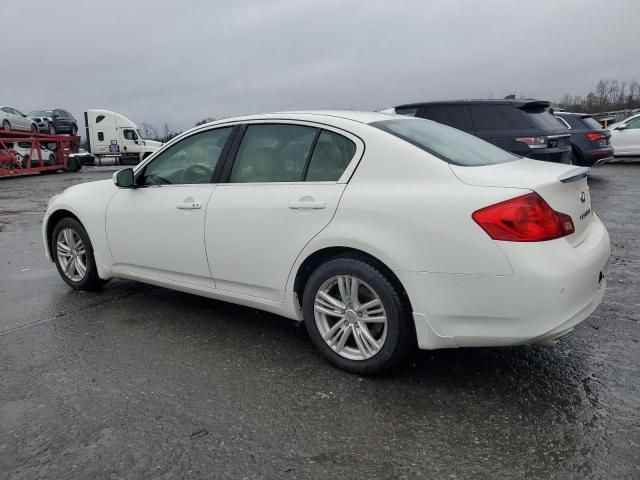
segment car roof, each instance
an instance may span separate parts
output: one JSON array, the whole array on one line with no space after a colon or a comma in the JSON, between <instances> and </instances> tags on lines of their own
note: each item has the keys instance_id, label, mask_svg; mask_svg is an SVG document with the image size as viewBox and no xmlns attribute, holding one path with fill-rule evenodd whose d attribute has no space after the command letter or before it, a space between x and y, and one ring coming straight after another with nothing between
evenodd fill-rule
<instances>
[{"instance_id":1,"label":"car roof","mask_svg":"<svg viewBox=\"0 0 640 480\"><path fill-rule=\"evenodd\" d=\"M470 99L466 100L451 100L435 101L421 102L398 105L394 108L413 108L430 105L468 105L472 104L487 105L509 105L520 108L521 107L537 107L546 108L550 106L550 102L544 100L526 99Z\"/></svg>"},{"instance_id":2,"label":"car roof","mask_svg":"<svg viewBox=\"0 0 640 480\"><path fill-rule=\"evenodd\" d=\"M290 120L324 121L328 123L336 119L348 120L359 123L368 124L379 121L400 118L405 118L378 112L338 110L310 110L306 111L288 111L258 114L236 117L220 119L209 124L218 124L242 121L267 120L275 120L279 119Z\"/></svg>"}]
</instances>

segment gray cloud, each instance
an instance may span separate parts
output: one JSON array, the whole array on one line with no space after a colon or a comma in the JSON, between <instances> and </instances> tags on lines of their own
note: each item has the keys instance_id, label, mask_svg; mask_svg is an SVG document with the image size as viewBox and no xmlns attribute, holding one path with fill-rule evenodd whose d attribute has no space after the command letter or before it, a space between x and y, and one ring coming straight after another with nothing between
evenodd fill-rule
<instances>
[{"instance_id":1,"label":"gray cloud","mask_svg":"<svg viewBox=\"0 0 640 480\"><path fill-rule=\"evenodd\" d=\"M255 1L70 1L43 2L32 0L2 3L3 26L0 32L1 43L13 47L4 52L0 101L26 111L57 106L70 109L79 119L86 108L109 108L129 116L138 123L148 122L160 127L165 121L174 129L186 129L205 116L219 117L266 111L312 108L381 109L401 102L435 99L501 97L510 93L557 100L565 93L586 94L600 78L640 79L640 60L635 23L640 16L640 2L630 1L481 1L303 1L297 0Z\"/></svg>"}]
</instances>

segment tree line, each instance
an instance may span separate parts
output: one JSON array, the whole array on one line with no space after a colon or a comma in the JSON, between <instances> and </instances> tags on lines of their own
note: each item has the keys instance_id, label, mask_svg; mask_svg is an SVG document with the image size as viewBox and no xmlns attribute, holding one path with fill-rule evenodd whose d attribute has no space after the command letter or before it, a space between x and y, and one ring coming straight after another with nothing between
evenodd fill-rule
<instances>
[{"instance_id":1,"label":"tree line","mask_svg":"<svg viewBox=\"0 0 640 480\"><path fill-rule=\"evenodd\" d=\"M570 111L594 113L628 109L640 108L640 83L634 79L628 81L600 79L596 85L595 90L591 91L585 96L565 94L557 103L560 107Z\"/></svg>"},{"instance_id":2,"label":"tree line","mask_svg":"<svg viewBox=\"0 0 640 480\"><path fill-rule=\"evenodd\" d=\"M164 143L167 142L181 133L181 131L175 131L165 122L160 132L153 124L143 122L140 126L141 133L143 138L147 139L160 141ZM207 117L195 123L195 127L203 124L215 121L215 118Z\"/></svg>"}]
</instances>

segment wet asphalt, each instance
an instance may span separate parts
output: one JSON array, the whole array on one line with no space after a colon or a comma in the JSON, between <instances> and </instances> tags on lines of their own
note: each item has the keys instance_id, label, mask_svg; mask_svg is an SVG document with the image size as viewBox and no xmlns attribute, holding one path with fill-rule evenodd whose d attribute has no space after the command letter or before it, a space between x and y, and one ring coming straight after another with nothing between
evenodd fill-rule
<instances>
[{"instance_id":1,"label":"wet asphalt","mask_svg":"<svg viewBox=\"0 0 640 480\"><path fill-rule=\"evenodd\" d=\"M110 177L113 167L86 167L80 172L0 180L0 479L291 478L418 478L441 479L481 478L640 479L640 162L609 165L594 170L590 179L593 207L609 229L613 248L607 296L595 313L553 348L535 346L419 352L408 365L375 379L346 374L324 362L312 346L304 329L289 320L255 310L128 281L113 280L99 293L72 292L59 278L54 266L43 257L40 228L48 197L73 184Z\"/></svg>"}]
</instances>

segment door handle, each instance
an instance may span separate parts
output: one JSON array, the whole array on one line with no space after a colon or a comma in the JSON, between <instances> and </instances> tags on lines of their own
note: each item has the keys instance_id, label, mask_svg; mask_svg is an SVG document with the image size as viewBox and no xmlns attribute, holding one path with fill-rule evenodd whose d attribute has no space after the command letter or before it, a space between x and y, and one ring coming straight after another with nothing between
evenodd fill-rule
<instances>
[{"instance_id":1,"label":"door handle","mask_svg":"<svg viewBox=\"0 0 640 480\"><path fill-rule=\"evenodd\" d=\"M176 206L177 209L182 209L186 210L193 209L200 209L202 205L200 202L191 201L189 202L190 201L186 202L178 203Z\"/></svg>"},{"instance_id":2,"label":"door handle","mask_svg":"<svg viewBox=\"0 0 640 480\"><path fill-rule=\"evenodd\" d=\"M308 199L299 199L301 200L291 202L289 205L289 209L324 209L326 206L326 202L322 201L315 201L312 199L306 200Z\"/></svg>"}]
</instances>

